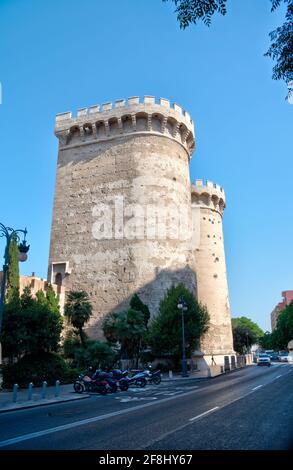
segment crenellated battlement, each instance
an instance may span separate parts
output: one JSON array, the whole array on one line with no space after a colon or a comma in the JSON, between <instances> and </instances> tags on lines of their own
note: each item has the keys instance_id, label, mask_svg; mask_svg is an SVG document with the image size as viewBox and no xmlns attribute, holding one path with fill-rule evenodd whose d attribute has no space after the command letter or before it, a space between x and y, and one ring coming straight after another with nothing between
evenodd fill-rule
<instances>
[{"instance_id":1,"label":"crenellated battlement","mask_svg":"<svg viewBox=\"0 0 293 470\"><path fill-rule=\"evenodd\" d=\"M194 134L194 125L190 116L182 107L175 103L171 103L168 99L160 98L157 102L155 97L151 96L145 96L141 101L139 97L130 97L126 100L122 99L100 105L95 105L88 108L83 108L78 110L76 116L73 116L71 112L57 114L55 124L55 134L59 139L61 149L62 148L79 145L83 142L91 143L94 140L107 140L125 134L132 134L147 133L160 134L173 139L177 141L183 145L187 151L190 157L195 147Z\"/></svg>"},{"instance_id":2,"label":"crenellated battlement","mask_svg":"<svg viewBox=\"0 0 293 470\"><path fill-rule=\"evenodd\" d=\"M199 179L193 184L191 184L191 199L193 204L199 206L208 208L219 212L222 214L224 209L226 206L226 201L224 189L221 186L210 181L203 182L203 180Z\"/></svg>"}]
</instances>

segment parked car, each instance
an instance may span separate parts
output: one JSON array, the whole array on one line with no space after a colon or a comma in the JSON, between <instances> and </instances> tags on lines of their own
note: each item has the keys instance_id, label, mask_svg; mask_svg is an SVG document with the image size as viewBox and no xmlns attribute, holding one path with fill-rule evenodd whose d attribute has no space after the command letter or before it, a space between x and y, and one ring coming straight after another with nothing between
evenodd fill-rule
<instances>
[{"instance_id":1,"label":"parked car","mask_svg":"<svg viewBox=\"0 0 293 470\"><path fill-rule=\"evenodd\" d=\"M273 361L279 361L279 357L278 353L274 352L272 353L270 353L269 356L272 362Z\"/></svg>"},{"instance_id":2,"label":"parked car","mask_svg":"<svg viewBox=\"0 0 293 470\"><path fill-rule=\"evenodd\" d=\"M288 362L288 352L282 352L284 353L280 353L278 357L280 362Z\"/></svg>"},{"instance_id":3,"label":"parked car","mask_svg":"<svg viewBox=\"0 0 293 470\"><path fill-rule=\"evenodd\" d=\"M259 354L257 358L257 365L260 366L271 366L271 360L268 354Z\"/></svg>"}]
</instances>

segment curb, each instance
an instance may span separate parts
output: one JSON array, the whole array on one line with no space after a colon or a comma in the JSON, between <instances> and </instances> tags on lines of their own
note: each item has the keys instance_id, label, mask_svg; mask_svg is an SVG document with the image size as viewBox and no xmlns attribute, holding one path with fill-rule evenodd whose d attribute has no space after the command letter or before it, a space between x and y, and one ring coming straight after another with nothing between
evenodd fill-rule
<instances>
[{"instance_id":1,"label":"curb","mask_svg":"<svg viewBox=\"0 0 293 470\"><path fill-rule=\"evenodd\" d=\"M162 379L161 383L168 382L186 381L196 380L199 380L209 378L211 377L179 377L177 378L170 378Z\"/></svg>"},{"instance_id":2,"label":"curb","mask_svg":"<svg viewBox=\"0 0 293 470\"><path fill-rule=\"evenodd\" d=\"M219 377L232 373L242 370L248 367L253 364L248 364L248 365L241 367L236 368L234 369L230 369L223 372L214 376L204 376L200 377L192 376L186 377L170 378L166 378L162 379L162 382L174 382L180 380L188 381L189 380L202 380L211 379Z\"/></svg>"},{"instance_id":3,"label":"curb","mask_svg":"<svg viewBox=\"0 0 293 470\"><path fill-rule=\"evenodd\" d=\"M90 395L81 395L83 396L78 396L70 398L62 398L59 400L54 399L50 402L37 403L25 404L22 406L18 406L5 409L1 408L0 409L0 414L5 413L19 411L26 409L34 408L39 407L51 405L73 401L89 398L90 398Z\"/></svg>"}]
</instances>

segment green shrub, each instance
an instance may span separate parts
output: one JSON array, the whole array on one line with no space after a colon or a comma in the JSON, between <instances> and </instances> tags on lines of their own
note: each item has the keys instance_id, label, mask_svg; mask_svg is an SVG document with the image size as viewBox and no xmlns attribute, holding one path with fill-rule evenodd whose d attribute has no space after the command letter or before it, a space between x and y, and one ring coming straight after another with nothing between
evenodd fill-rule
<instances>
[{"instance_id":1,"label":"green shrub","mask_svg":"<svg viewBox=\"0 0 293 470\"><path fill-rule=\"evenodd\" d=\"M116 361L116 354L109 345L105 342L95 340L91 340L87 339L85 347L81 346L76 348L75 351L73 363L76 366L85 369L90 366L97 368L111 368Z\"/></svg>"},{"instance_id":2,"label":"green shrub","mask_svg":"<svg viewBox=\"0 0 293 470\"><path fill-rule=\"evenodd\" d=\"M40 386L43 381L47 381L48 385L54 385L57 379L62 383L72 383L79 373L79 370L70 368L68 364L61 357L56 354L43 352L37 355L27 355L21 358L17 363L3 367L3 387L10 388L16 383L21 387L26 387L31 381L36 386Z\"/></svg>"}]
</instances>

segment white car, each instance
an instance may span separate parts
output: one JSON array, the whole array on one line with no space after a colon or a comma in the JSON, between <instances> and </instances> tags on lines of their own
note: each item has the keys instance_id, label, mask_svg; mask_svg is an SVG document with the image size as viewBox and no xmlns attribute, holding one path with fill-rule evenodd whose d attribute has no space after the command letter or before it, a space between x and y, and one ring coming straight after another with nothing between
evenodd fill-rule
<instances>
[{"instance_id":1,"label":"white car","mask_svg":"<svg viewBox=\"0 0 293 470\"><path fill-rule=\"evenodd\" d=\"M271 360L268 354L259 354L257 358L257 365L260 366L271 366Z\"/></svg>"},{"instance_id":2,"label":"white car","mask_svg":"<svg viewBox=\"0 0 293 470\"><path fill-rule=\"evenodd\" d=\"M288 362L288 353L281 353L278 357L279 361L282 362Z\"/></svg>"}]
</instances>

